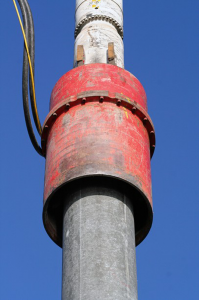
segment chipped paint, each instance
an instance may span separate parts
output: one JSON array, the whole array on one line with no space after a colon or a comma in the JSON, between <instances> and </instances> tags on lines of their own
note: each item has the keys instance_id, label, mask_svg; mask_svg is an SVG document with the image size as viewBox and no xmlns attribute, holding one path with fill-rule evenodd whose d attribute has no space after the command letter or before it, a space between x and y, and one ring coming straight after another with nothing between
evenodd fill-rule
<instances>
[{"instance_id":1,"label":"chipped paint","mask_svg":"<svg viewBox=\"0 0 199 300\"><path fill-rule=\"evenodd\" d=\"M48 233L57 244L61 245L61 231L58 229L62 204L58 202L57 192L64 187L66 183L69 187L71 182L82 177L95 176L110 177L119 182L125 182L132 191L132 195L138 193L136 200L132 196L132 201L138 201L134 208L135 220L139 219L136 234L136 243L138 244L144 239L150 228L152 220L152 201L150 155L150 135L153 128L150 122L143 123L144 118L150 119L146 111L145 92L140 82L128 72L116 66L105 64L89 64L74 69L64 75L58 82L53 90L51 97L51 111L46 120L49 124L46 139L46 165L44 199L44 210L43 215L45 227ZM137 114L132 112L133 103L137 103ZM51 218L51 209L56 209L55 217ZM55 109L57 118L51 121ZM86 99L83 105L81 96ZM122 99L119 105L117 105L118 99ZM66 110L66 103L70 104ZM99 98L103 97L102 103Z\"/></svg>"}]
</instances>

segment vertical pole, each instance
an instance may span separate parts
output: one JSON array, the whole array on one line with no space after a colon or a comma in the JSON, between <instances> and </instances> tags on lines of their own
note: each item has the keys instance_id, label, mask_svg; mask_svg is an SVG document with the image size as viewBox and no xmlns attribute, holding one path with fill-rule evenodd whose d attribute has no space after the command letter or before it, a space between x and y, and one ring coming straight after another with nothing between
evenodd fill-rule
<instances>
[{"instance_id":1,"label":"vertical pole","mask_svg":"<svg viewBox=\"0 0 199 300\"><path fill-rule=\"evenodd\" d=\"M75 25L75 41L74 66L77 66L78 48L79 44L83 46L85 53L85 58L84 60L85 64L102 63L111 63L108 56L108 44L111 43L114 45L114 65L119 67L124 68L124 55L123 32L123 0L76 0Z\"/></svg>"},{"instance_id":2,"label":"vertical pole","mask_svg":"<svg viewBox=\"0 0 199 300\"><path fill-rule=\"evenodd\" d=\"M62 300L127 300L125 299L137 300L137 284L136 265L135 240L134 219L130 201L127 196L116 188L112 186L104 184L96 184L87 182L76 186L76 190L69 193L65 205L63 220L63 261L62 294Z\"/></svg>"}]
</instances>

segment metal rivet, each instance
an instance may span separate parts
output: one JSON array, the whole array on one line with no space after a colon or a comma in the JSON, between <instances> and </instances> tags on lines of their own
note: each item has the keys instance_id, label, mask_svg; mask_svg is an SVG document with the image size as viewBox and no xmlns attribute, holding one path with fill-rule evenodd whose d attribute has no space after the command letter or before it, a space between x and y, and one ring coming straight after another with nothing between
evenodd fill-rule
<instances>
[{"instance_id":1,"label":"metal rivet","mask_svg":"<svg viewBox=\"0 0 199 300\"><path fill-rule=\"evenodd\" d=\"M82 104L85 104L86 100L86 98L82 98Z\"/></svg>"},{"instance_id":2,"label":"metal rivet","mask_svg":"<svg viewBox=\"0 0 199 300\"><path fill-rule=\"evenodd\" d=\"M135 114L135 113L137 109L137 108L133 106L132 111L133 114Z\"/></svg>"},{"instance_id":3,"label":"metal rivet","mask_svg":"<svg viewBox=\"0 0 199 300\"><path fill-rule=\"evenodd\" d=\"M120 106L121 102L122 101L118 99L117 101L117 105Z\"/></svg>"},{"instance_id":4,"label":"metal rivet","mask_svg":"<svg viewBox=\"0 0 199 300\"><path fill-rule=\"evenodd\" d=\"M67 111L70 107L70 104L68 102L66 105L66 106Z\"/></svg>"},{"instance_id":5,"label":"metal rivet","mask_svg":"<svg viewBox=\"0 0 199 300\"><path fill-rule=\"evenodd\" d=\"M143 122L145 125L148 120L146 117L145 117L143 120Z\"/></svg>"},{"instance_id":6,"label":"metal rivet","mask_svg":"<svg viewBox=\"0 0 199 300\"><path fill-rule=\"evenodd\" d=\"M56 117L57 117L57 113L53 113L53 116Z\"/></svg>"},{"instance_id":7,"label":"metal rivet","mask_svg":"<svg viewBox=\"0 0 199 300\"><path fill-rule=\"evenodd\" d=\"M103 103L104 99L104 98L105 97L101 96L99 101L101 102L99 103Z\"/></svg>"},{"instance_id":8,"label":"metal rivet","mask_svg":"<svg viewBox=\"0 0 199 300\"><path fill-rule=\"evenodd\" d=\"M46 125L45 124L44 129L48 129L48 125Z\"/></svg>"},{"instance_id":9,"label":"metal rivet","mask_svg":"<svg viewBox=\"0 0 199 300\"><path fill-rule=\"evenodd\" d=\"M156 132L152 131L151 130L150 135L154 135L154 133Z\"/></svg>"}]
</instances>

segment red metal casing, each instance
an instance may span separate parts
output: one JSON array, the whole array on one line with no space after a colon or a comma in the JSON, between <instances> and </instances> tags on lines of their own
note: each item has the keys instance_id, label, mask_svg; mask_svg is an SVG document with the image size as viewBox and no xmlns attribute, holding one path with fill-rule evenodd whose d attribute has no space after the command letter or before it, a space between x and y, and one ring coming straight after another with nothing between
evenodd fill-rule
<instances>
[{"instance_id":1,"label":"red metal casing","mask_svg":"<svg viewBox=\"0 0 199 300\"><path fill-rule=\"evenodd\" d=\"M46 158L43 219L46 230L51 238L60 246L62 245L62 201L60 195L69 188L70 183L81 178L94 176L114 178L116 184L123 182L128 186L131 192L135 218L136 240L137 246L149 232L152 222L152 204L150 159L153 153L155 145L155 136L153 124L147 113L147 101L145 92L140 82L129 72L116 66L105 64L90 64L73 69L60 78L52 92L50 106L50 111L44 123L42 137L42 148Z\"/></svg>"}]
</instances>

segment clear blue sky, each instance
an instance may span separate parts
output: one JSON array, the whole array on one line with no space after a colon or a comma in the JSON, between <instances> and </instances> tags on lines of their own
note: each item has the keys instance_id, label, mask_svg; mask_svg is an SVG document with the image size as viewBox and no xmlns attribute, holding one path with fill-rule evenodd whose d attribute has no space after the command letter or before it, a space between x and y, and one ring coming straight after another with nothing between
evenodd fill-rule
<instances>
[{"instance_id":1,"label":"clear blue sky","mask_svg":"<svg viewBox=\"0 0 199 300\"><path fill-rule=\"evenodd\" d=\"M199 183L199 68L199 0L170 0L164 1L156 0L146 1L124 0L124 24L125 68L136 76L142 83L147 93L149 113L155 125L157 140L157 146L152 162L153 197L154 207L154 221L151 231L146 239L137 249L138 288L139 300L196 300L199 296ZM0 299L5 300L53 300L61 299L61 249L52 242L45 232L42 222L42 204L45 161L34 151L29 140L24 121L22 105L21 78L23 40L12 0L1 1L0 42L1 46L0 87L1 112L0 119L0 282ZM57 1L47 0L29 0L35 23L36 45L36 92L39 112L42 124L48 112L51 90L59 78L73 66L73 44L75 0L61 0Z\"/></svg>"}]
</instances>

